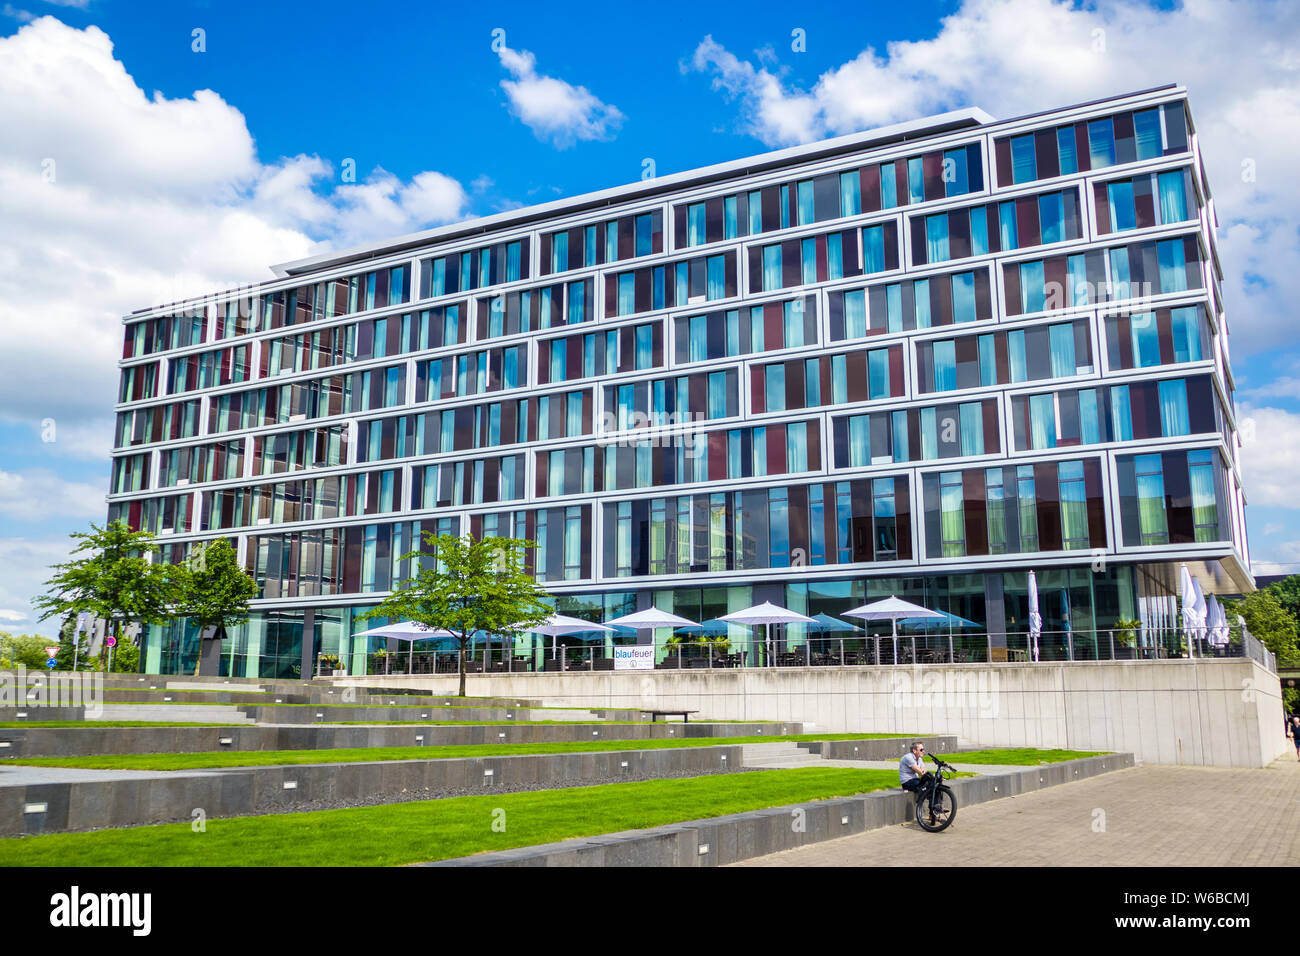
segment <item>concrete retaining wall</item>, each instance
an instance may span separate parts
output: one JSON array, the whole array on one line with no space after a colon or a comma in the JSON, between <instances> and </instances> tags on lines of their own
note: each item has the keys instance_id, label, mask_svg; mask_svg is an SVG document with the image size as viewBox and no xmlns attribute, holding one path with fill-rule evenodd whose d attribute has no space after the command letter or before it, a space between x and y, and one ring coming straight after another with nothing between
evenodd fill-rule
<instances>
[{"instance_id":1,"label":"concrete retaining wall","mask_svg":"<svg viewBox=\"0 0 1300 956\"><path fill-rule=\"evenodd\" d=\"M634 709L589 708L558 708L546 709L470 707L422 705L405 706L400 703L396 706L363 706L316 704L303 706L249 705L239 705L240 710L259 722L272 723L295 723L446 720L455 721L548 720L590 720L594 718L613 720L639 720L645 717Z\"/></svg>"},{"instance_id":2,"label":"concrete retaining wall","mask_svg":"<svg viewBox=\"0 0 1300 956\"><path fill-rule=\"evenodd\" d=\"M25 706L23 707L0 707L0 723L28 720L39 721L84 721L84 707L59 707ZM4 732L0 727L0 735Z\"/></svg>"},{"instance_id":3,"label":"concrete retaining wall","mask_svg":"<svg viewBox=\"0 0 1300 956\"><path fill-rule=\"evenodd\" d=\"M668 825L645 830L617 833L424 864L428 866L606 866L693 867L722 865L914 820L914 795L892 790ZM1133 766L1133 754L1113 754L1102 757L1086 758L1003 775L950 780L958 808L956 826L960 826L962 809L979 803L1066 783ZM796 809L803 811L801 830L792 826Z\"/></svg>"},{"instance_id":4,"label":"concrete retaining wall","mask_svg":"<svg viewBox=\"0 0 1300 956\"><path fill-rule=\"evenodd\" d=\"M270 726L119 728L89 726L85 728L0 728L0 760L6 758L228 751L305 750L353 748L543 743L606 740L610 741L796 734L803 732L799 724L730 723L726 724L573 724L543 725L498 725L326 726L274 727Z\"/></svg>"},{"instance_id":5,"label":"concrete retaining wall","mask_svg":"<svg viewBox=\"0 0 1300 956\"><path fill-rule=\"evenodd\" d=\"M958 748L958 738L954 736L919 736L906 737L809 742L803 742L800 746L829 759L874 761L900 759L910 748L913 742L922 742L928 754L941 754L950 753Z\"/></svg>"},{"instance_id":6,"label":"concrete retaining wall","mask_svg":"<svg viewBox=\"0 0 1300 956\"><path fill-rule=\"evenodd\" d=\"M197 808L210 819L314 808L340 801L402 802L455 791L488 793L504 787L525 790L619 782L626 779L732 770L741 768L741 749L737 746L482 758L281 766L112 777L84 782L0 786L0 837L191 821ZM27 812L29 807L43 805L42 812Z\"/></svg>"},{"instance_id":7,"label":"concrete retaining wall","mask_svg":"<svg viewBox=\"0 0 1300 956\"><path fill-rule=\"evenodd\" d=\"M545 698L550 703L589 707L678 706L691 708L712 719L800 720L812 731L956 734L963 744L1133 752L1139 761L1169 764L1262 767L1286 751L1279 678L1250 659L1197 659L1144 661L835 667L469 675L467 693ZM452 682L432 675L416 685L443 693ZM351 678L360 684L375 679Z\"/></svg>"}]
</instances>

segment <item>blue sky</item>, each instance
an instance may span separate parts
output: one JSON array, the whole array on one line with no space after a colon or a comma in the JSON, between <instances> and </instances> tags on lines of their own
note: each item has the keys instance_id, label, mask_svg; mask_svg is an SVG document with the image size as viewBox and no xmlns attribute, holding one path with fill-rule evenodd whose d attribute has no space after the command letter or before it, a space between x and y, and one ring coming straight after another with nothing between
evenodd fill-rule
<instances>
[{"instance_id":1,"label":"blue sky","mask_svg":"<svg viewBox=\"0 0 1300 956\"><path fill-rule=\"evenodd\" d=\"M622 184L640 178L647 158L660 175L968 105L1005 117L1169 82L1187 85L1216 199L1240 413L1249 423L1245 456L1252 552L1258 570L1300 566L1300 512L1290 486L1300 466L1300 342L1292 316L1300 285L1300 199L1293 187L1293 157L1300 146L1300 16L1293 5L1245 1L1204 5L1006 0L871 5L858 14L841 5L566 4L561 19L550 4L442 5L390 2L167 3L118 0L8 1L0 10L0 249L0 627L35 631L28 605L50 563L66 555L67 533L103 517L122 313L163 299L269 278L272 263L473 216Z\"/></svg>"}]
</instances>

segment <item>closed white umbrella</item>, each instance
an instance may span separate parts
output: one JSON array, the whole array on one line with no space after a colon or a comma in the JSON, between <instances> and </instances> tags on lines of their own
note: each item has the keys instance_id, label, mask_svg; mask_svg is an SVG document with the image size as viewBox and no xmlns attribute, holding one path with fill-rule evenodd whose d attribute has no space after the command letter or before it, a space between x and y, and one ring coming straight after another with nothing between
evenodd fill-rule
<instances>
[{"instance_id":1,"label":"closed white umbrella","mask_svg":"<svg viewBox=\"0 0 1300 956\"><path fill-rule=\"evenodd\" d=\"M1220 602L1212 595L1209 600L1208 622L1209 626L1209 642L1217 646L1227 645L1229 639L1226 615Z\"/></svg>"},{"instance_id":2,"label":"closed white umbrella","mask_svg":"<svg viewBox=\"0 0 1300 956\"><path fill-rule=\"evenodd\" d=\"M771 659L770 625L774 623L780 624L797 623L818 623L815 619L775 605L770 602L764 603L719 617L718 620L730 623L752 626L762 624L766 626L765 641L769 663Z\"/></svg>"},{"instance_id":3,"label":"closed white umbrella","mask_svg":"<svg viewBox=\"0 0 1300 956\"><path fill-rule=\"evenodd\" d=\"M895 664L897 660L897 624L899 620L911 618L932 618L943 617L941 613L891 596L891 597L844 612L844 616L851 616L867 620L890 620L892 625L892 635ZM878 644L876 660L879 661Z\"/></svg>"},{"instance_id":4,"label":"closed white umbrella","mask_svg":"<svg viewBox=\"0 0 1300 956\"><path fill-rule=\"evenodd\" d=\"M1190 572L1186 564L1182 564L1180 575L1180 589L1182 593L1182 620L1184 631L1188 634L1189 654L1194 634L1199 627L1204 624L1204 599L1200 592L1196 581Z\"/></svg>"},{"instance_id":5,"label":"closed white umbrella","mask_svg":"<svg viewBox=\"0 0 1300 956\"><path fill-rule=\"evenodd\" d=\"M1042 618L1039 606L1039 598L1035 571L1030 571L1028 577L1029 632L1032 642L1033 661L1039 662L1039 639L1042 629Z\"/></svg>"}]
</instances>

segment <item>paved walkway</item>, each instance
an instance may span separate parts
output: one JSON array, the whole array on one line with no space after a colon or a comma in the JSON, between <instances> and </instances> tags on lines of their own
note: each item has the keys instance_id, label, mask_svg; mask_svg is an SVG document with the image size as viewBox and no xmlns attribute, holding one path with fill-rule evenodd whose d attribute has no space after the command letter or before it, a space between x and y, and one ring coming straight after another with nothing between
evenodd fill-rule
<instances>
[{"instance_id":1,"label":"paved walkway","mask_svg":"<svg viewBox=\"0 0 1300 956\"><path fill-rule=\"evenodd\" d=\"M1287 755L1264 769L1230 769L1147 765L1023 795L962 808L950 829L938 834L927 834L913 823L876 830L742 862L737 866L869 866L914 865L917 851L938 849L946 866L1046 865L1091 866L1300 866L1300 763ZM1104 822L1104 832L1093 827Z\"/></svg>"},{"instance_id":2,"label":"paved walkway","mask_svg":"<svg viewBox=\"0 0 1300 956\"><path fill-rule=\"evenodd\" d=\"M63 767L54 767L19 765L7 765L0 768L0 787L23 787L48 784L72 784L110 781L213 776L227 772L226 768L216 769L176 771L138 770L114 769L110 770Z\"/></svg>"}]
</instances>

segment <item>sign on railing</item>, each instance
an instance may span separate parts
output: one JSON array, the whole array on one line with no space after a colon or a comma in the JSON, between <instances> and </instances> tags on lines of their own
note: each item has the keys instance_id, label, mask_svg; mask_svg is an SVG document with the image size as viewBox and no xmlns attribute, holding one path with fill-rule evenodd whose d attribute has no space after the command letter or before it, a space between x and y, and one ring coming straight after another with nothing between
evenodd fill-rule
<instances>
[{"instance_id":1,"label":"sign on railing","mask_svg":"<svg viewBox=\"0 0 1300 956\"><path fill-rule=\"evenodd\" d=\"M654 669L655 663L655 650L653 645L627 645L623 646L615 646L613 650L614 670L631 670Z\"/></svg>"}]
</instances>

